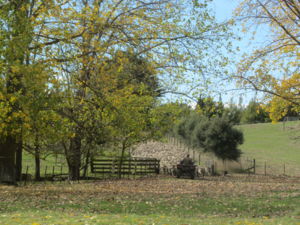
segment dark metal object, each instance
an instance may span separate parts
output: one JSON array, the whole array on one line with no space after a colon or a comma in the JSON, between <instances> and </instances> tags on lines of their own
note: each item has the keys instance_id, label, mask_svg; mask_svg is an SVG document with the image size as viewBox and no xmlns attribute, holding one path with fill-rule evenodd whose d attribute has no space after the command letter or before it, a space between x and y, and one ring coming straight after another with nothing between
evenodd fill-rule
<instances>
[{"instance_id":1,"label":"dark metal object","mask_svg":"<svg viewBox=\"0 0 300 225\"><path fill-rule=\"evenodd\" d=\"M196 175L196 166L194 165L187 165L179 164L177 165L176 176L177 178L184 177L190 177L188 178L194 179Z\"/></svg>"}]
</instances>

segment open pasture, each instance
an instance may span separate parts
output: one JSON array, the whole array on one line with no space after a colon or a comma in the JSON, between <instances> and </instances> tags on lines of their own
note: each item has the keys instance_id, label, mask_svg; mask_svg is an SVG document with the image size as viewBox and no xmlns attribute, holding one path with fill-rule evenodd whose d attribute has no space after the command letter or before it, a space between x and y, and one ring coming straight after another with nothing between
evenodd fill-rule
<instances>
[{"instance_id":1,"label":"open pasture","mask_svg":"<svg viewBox=\"0 0 300 225\"><path fill-rule=\"evenodd\" d=\"M243 152L243 157L256 158L256 159L264 162L265 161L271 164L280 166L284 163L293 166L293 165L298 166L300 165L300 152L299 148L300 144L300 122L296 121L291 122L286 122L284 123L280 122L275 124L269 123L264 123L241 125L237 127L243 131L244 135L245 141L241 148Z\"/></svg>"},{"instance_id":2,"label":"open pasture","mask_svg":"<svg viewBox=\"0 0 300 225\"><path fill-rule=\"evenodd\" d=\"M0 186L0 224L28 224L32 225L43 224L296 224L300 224L300 182L298 178L250 176L241 176L213 177L200 180L177 179L168 177L161 177L132 180L108 180L74 183L61 183L33 184L22 187Z\"/></svg>"}]
</instances>

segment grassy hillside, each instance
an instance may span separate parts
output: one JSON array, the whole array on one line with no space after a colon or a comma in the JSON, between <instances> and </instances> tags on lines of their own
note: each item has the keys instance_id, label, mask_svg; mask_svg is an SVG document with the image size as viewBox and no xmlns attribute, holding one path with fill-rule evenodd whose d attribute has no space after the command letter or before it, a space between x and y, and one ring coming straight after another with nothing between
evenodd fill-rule
<instances>
[{"instance_id":1,"label":"grassy hillside","mask_svg":"<svg viewBox=\"0 0 300 225\"><path fill-rule=\"evenodd\" d=\"M277 166L275 165L281 166L284 164L288 167L294 166L300 168L300 122L296 122L278 123L276 124L266 123L243 125L237 127L244 132L245 141L241 148L243 152L243 157L256 158L260 162L266 161L270 165ZM298 136L298 140L295 138Z\"/></svg>"}]
</instances>

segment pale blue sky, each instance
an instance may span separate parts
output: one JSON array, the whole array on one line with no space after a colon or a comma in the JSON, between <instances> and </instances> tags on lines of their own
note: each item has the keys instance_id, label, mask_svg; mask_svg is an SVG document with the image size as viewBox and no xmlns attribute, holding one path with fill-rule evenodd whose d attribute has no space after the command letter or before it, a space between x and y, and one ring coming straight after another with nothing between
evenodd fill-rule
<instances>
[{"instance_id":1,"label":"pale blue sky","mask_svg":"<svg viewBox=\"0 0 300 225\"><path fill-rule=\"evenodd\" d=\"M212 3L215 7L217 19L220 21L231 18L233 11L237 6L240 1L241 0L214 0L214 2Z\"/></svg>"},{"instance_id":2,"label":"pale blue sky","mask_svg":"<svg viewBox=\"0 0 300 225\"><path fill-rule=\"evenodd\" d=\"M255 27L247 33L242 32L241 26L237 26L235 32L241 37L241 41L234 41L234 45L241 50L234 55L236 63L240 60L242 55L246 53L249 54L256 48L261 45L266 41L266 37L268 32L268 27L264 26ZM213 4L216 15L217 20L221 22L222 21L232 18L235 9L242 0L214 0L212 4ZM250 92L246 92L242 90L243 91L235 91L229 92L225 95L223 95L223 102L229 102L231 98L237 103L240 95L242 94L244 100L243 103L246 104L255 96L261 96L261 93ZM233 64L229 66L231 70L234 71L236 70L236 66L237 65ZM228 89L235 89L235 84L228 85ZM254 30L256 33L255 37L256 38L252 39L252 33Z\"/></svg>"},{"instance_id":3,"label":"pale blue sky","mask_svg":"<svg viewBox=\"0 0 300 225\"><path fill-rule=\"evenodd\" d=\"M228 70L233 74L236 70L236 64L241 60L241 56L245 53L249 54L256 48L262 44L266 40L265 35L267 35L267 27L256 27L248 33L243 33L240 25L237 25L234 31L241 39L241 41L233 40L234 49L239 46L240 51L235 51L234 54L228 55L235 62L228 66ZM243 90L237 91L235 83L229 83L224 85L223 81L223 85L215 84L211 85L210 90L214 90L212 96L218 102L220 94L224 103L229 103L232 99L237 105L241 95L243 98L243 104L246 104L257 95L257 93L251 91L247 91ZM216 18L218 22L222 22L232 18L235 9L242 0L212 0L212 8L215 13ZM171 95L165 98L170 101L174 101L173 100L180 96ZM256 31L255 39L251 39L253 31ZM221 91L225 87L226 92ZM224 54L228 54L225 51ZM233 89L235 91L229 91ZM258 93L258 96L262 95Z\"/></svg>"}]
</instances>

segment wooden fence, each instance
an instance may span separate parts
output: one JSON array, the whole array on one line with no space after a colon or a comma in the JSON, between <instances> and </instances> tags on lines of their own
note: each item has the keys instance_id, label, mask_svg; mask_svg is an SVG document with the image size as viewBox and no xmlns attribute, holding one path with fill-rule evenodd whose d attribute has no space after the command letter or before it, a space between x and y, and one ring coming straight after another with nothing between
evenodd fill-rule
<instances>
[{"instance_id":1,"label":"wooden fence","mask_svg":"<svg viewBox=\"0 0 300 225\"><path fill-rule=\"evenodd\" d=\"M91 161L91 172L96 174L100 174L105 175L103 174L114 175L119 175L119 177L126 175L139 175L158 174L160 169L160 161L156 159L152 158L126 158L121 160L121 158L93 158Z\"/></svg>"}]
</instances>

